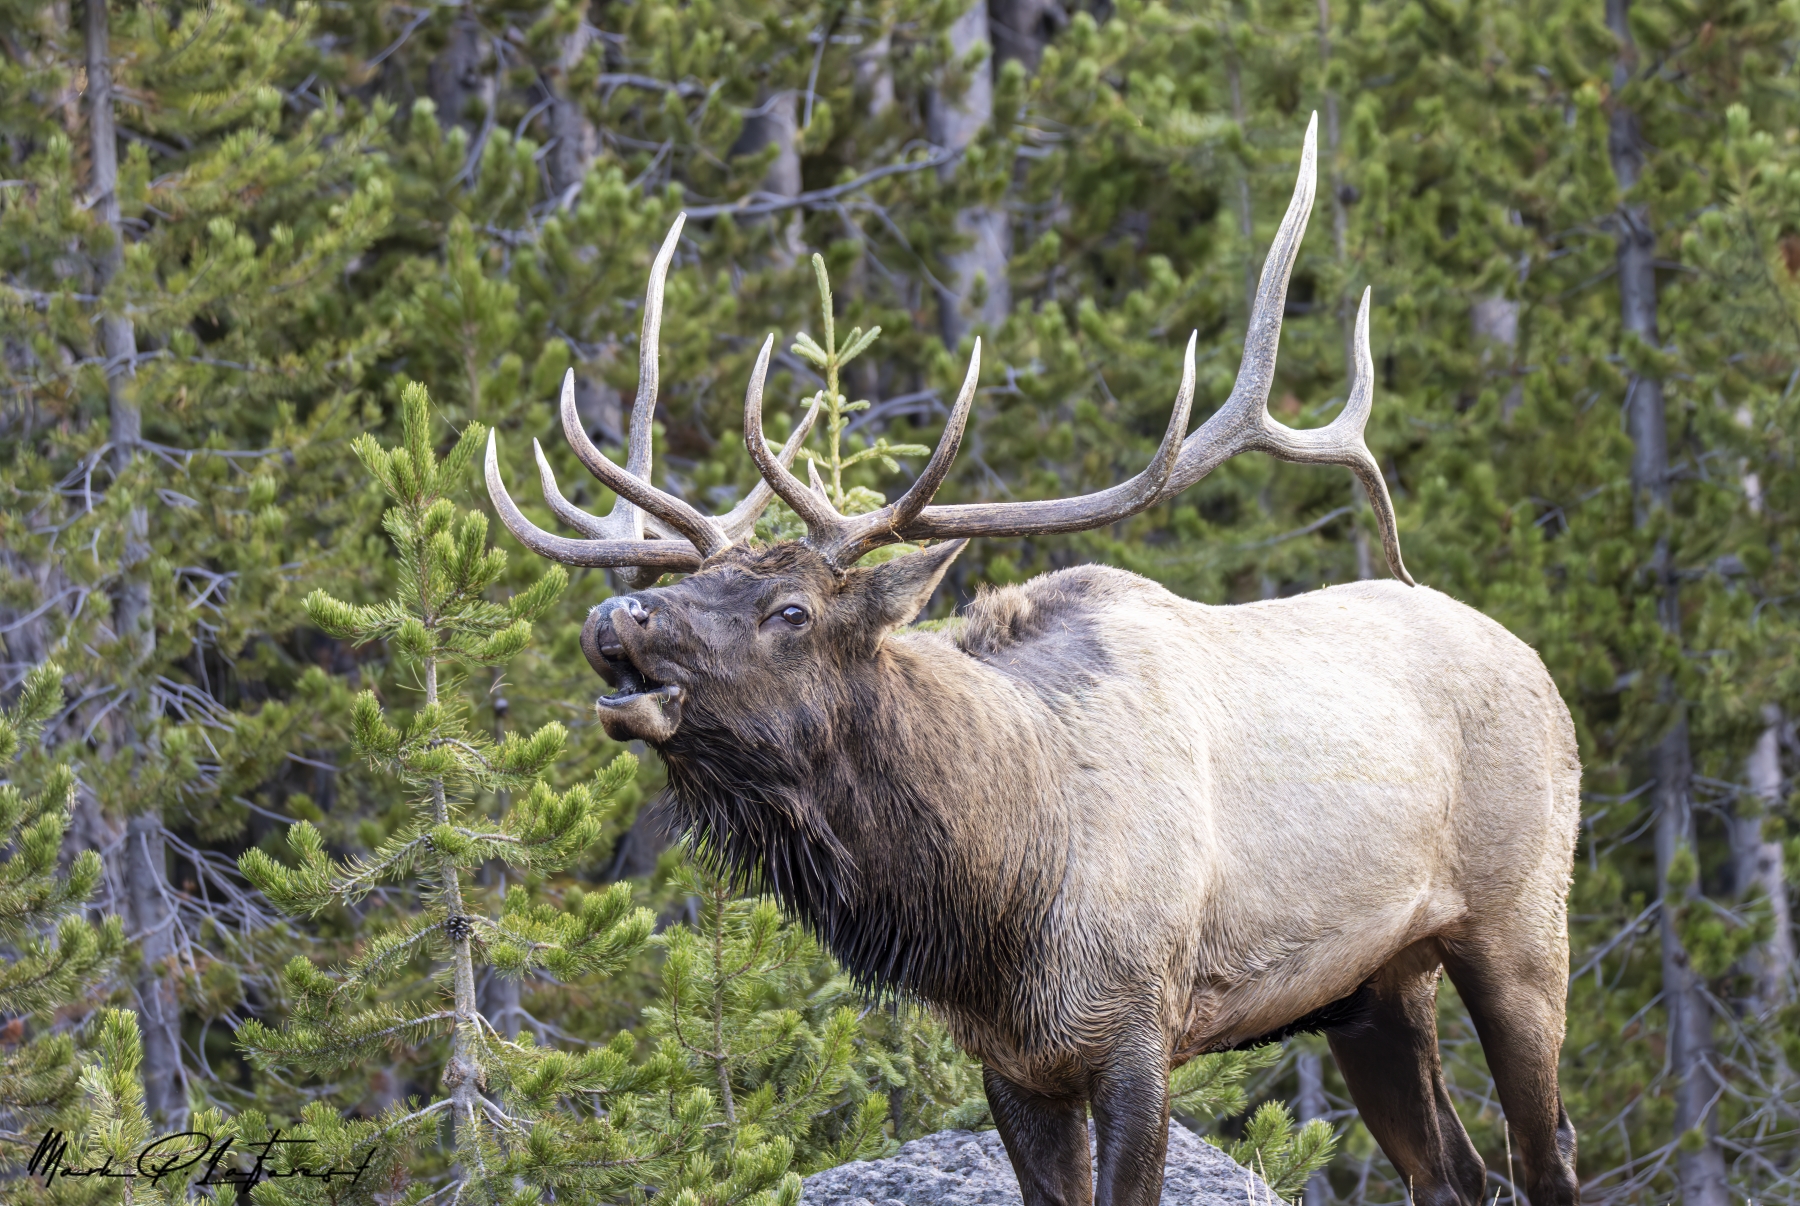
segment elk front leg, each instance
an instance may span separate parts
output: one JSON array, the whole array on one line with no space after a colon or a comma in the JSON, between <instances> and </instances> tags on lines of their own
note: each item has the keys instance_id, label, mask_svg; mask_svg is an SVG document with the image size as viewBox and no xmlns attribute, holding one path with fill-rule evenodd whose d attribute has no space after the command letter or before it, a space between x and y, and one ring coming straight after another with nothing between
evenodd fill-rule
<instances>
[{"instance_id":1,"label":"elk front leg","mask_svg":"<svg viewBox=\"0 0 1800 1206\"><path fill-rule=\"evenodd\" d=\"M1095 1206L1157 1206L1161 1199L1168 1138L1169 1114L1168 1086L1169 1062L1167 1047L1159 1030L1147 1026L1143 1031L1119 1044L1090 1081L1090 1099L1095 1121L1097 1169Z\"/></svg>"},{"instance_id":2,"label":"elk front leg","mask_svg":"<svg viewBox=\"0 0 1800 1206\"><path fill-rule=\"evenodd\" d=\"M1092 1200L1085 1105L1078 1097L1048 1097L1020 1087L984 1065L984 1087L989 1105L1021 1188L1023 1206L1087 1206Z\"/></svg>"}]
</instances>

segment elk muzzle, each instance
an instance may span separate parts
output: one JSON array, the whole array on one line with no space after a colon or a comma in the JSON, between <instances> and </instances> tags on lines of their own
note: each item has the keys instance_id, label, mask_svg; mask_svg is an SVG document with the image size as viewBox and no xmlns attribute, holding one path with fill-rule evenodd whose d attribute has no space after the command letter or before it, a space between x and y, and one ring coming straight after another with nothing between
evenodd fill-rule
<instances>
[{"instance_id":1,"label":"elk muzzle","mask_svg":"<svg viewBox=\"0 0 1800 1206\"><path fill-rule=\"evenodd\" d=\"M596 713L609 737L621 741L639 739L655 743L669 740L679 726L683 691L677 684L655 684L630 655L622 632L642 630L650 615L637 598L626 596L606 601L592 609L582 631L580 643L587 660L616 693L596 699Z\"/></svg>"}]
</instances>

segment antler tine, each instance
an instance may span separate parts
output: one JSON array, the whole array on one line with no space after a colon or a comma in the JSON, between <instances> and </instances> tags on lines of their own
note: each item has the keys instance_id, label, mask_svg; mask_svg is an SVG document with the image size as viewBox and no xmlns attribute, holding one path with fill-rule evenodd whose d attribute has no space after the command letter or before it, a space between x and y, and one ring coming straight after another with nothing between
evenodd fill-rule
<instances>
[{"instance_id":1,"label":"antler tine","mask_svg":"<svg viewBox=\"0 0 1800 1206\"><path fill-rule=\"evenodd\" d=\"M1266 260L1245 341L1243 359L1232 391L1224 405L1184 442L1179 461L1159 497L1168 498L1195 483L1229 458L1245 451L1263 451L1292 462L1345 465L1362 481L1376 516L1390 569L1397 579L1414 584L1401 559L1395 516L1386 483L1362 436L1373 401L1373 368L1368 343L1370 292L1365 289L1356 322L1353 343L1353 390L1344 411L1326 428L1301 431L1286 427L1268 415L1267 402L1275 371L1288 284L1315 198L1317 146L1317 113L1307 127L1295 191Z\"/></svg>"},{"instance_id":2,"label":"antler tine","mask_svg":"<svg viewBox=\"0 0 1800 1206\"><path fill-rule=\"evenodd\" d=\"M593 539L574 540L544 532L524 516L507 492L499 471L495 435L489 431L484 470L487 489L502 522L513 535L531 551L567 565L598 568L639 567L661 571L691 572L699 567L702 558L686 540ZM593 523L601 522L588 515L583 518Z\"/></svg>"},{"instance_id":3,"label":"antler tine","mask_svg":"<svg viewBox=\"0 0 1800 1206\"><path fill-rule=\"evenodd\" d=\"M759 517L775 495L768 482L759 476L757 484L748 495L716 522L734 544L749 535ZM796 425L777 456L779 463L785 467L791 466L800 448L812 430L823 405L822 399L815 399L814 404Z\"/></svg>"},{"instance_id":4,"label":"antler tine","mask_svg":"<svg viewBox=\"0 0 1800 1206\"><path fill-rule=\"evenodd\" d=\"M572 504L563 494L539 441L534 438L532 444L534 455L539 471L541 488L550 509L558 518L591 538L632 538L629 519L619 514L622 508L618 505L605 517L591 515Z\"/></svg>"},{"instance_id":5,"label":"antler tine","mask_svg":"<svg viewBox=\"0 0 1800 1206\"><path fill-rule=\"evenodd\" d=\"M1374 375L1369 339L1371 289L1365 288L1357 314L1353 343L1354 370L1352 388L1347 403L1338 417L1325 428L1301 431L1286 427L1264 414L1263 428L1251 446L1293 463L1340 464L1350 468L1363 484L1377 521L1390 571L1394 577L1411 585L1416 584L1403 564L1394 509L1385 478L1364 440L1365 425L1372 411Z\"/></svg>"},{"instance_id":6,"label":"antler tine","mask_svg":"<svg viewBox=\"0 0 1800 1206\"><path fill-rule=\"evenodd\" d=\"M932 456L908 490L897 500L872 512L849 519L831 548L824 550L833 563L843 567L854 564L861 556L875 548L904 539L900 533L924 511L948 474L958 452L977 389L981 358L981 340L977 336L963 383Z\"/></svg>"},{"instance_id":7,"label":"antler tine","mask_svg":"<svg viewBox=\"0 0 1800 1206\"><path fill-rule=\"evenodd\" d=\"M586 435L575 407L573 370L566 373L561 400L561 418L565 435L578 458L594 476L619 496L666 523L693 544L703 557L709 557L729 546L730 542L713 519L702 515L687 503L660 490L612 462Z\"/></svg>"},{"instance_id":8,"label":"antler tine","mask_svg":"<svg viewBox=\"0 0 1800 1206\"><path fill-rule=\"evenodd\" d=\"M825 498L800 481L768 448L764 437L762 419L762 396L774 339L771 334L762 346L752 371L746 393L744 419L744 437L746 448L764 480L776 494L798 514L808 527L808 541L817 547L841 531L846 522Z\"/></svg>"},{"instance_id":9,"label":"antler tine","mask_svg":"<svg viewBox=\"0 0 1800 1206\"><path fill-rule=\"evenodd\" d=\"M1306 130L1297 181L1289 207L1271 245L1248 326L1240 369L1227 402L1186 440L1176 466L1162 493L1167 498L1191 486L1226 460L1252 447L1265 426L1267 398L1273 381L1289 279L1301 245L1315 197L1318 117L1315 111Z\"/></svg>"},{"instance_id":10,"label":"antler tine","mask_svg":"<svg viewBox=\"0 0 1800 1206\"><path fill-rule=\"evenodd\" d=\"M625 471L645 482L649 480L652 468L655 409L659 390L659 338L666 276L685 223L685 212L678 214L652 263L646 291L640 336L639 379L628 435ZM644 516L637 505L624 495L618 498L605 520L596 520L567 503L540 458L540 471L552 510L568 523L587 532L591 520L603 523L604 529L593 534L610 538L643 538L645 527ZM605 482L600 472L592 470L593 463L604 458L590 439L576 411L565 405L562 416L565 436L584 464ZM565 374L565 402L569 401L573 373ZM675 528L656 533L662 536L674 536Z\"/></svg>"},{"instance_id":11,"label":"antler tine","mask_svg":"<svg viewBox=\"0 0 1800 1206\"><path fill-rule=\"evenodd\" d=\"M653 261L646 291L640 334L639 363L639 383L635 398L628 443L626 470L646 482L651 476L653 426L659 391L659 343L666 277L685 224L686 213L678 214Z\"/></svg>"},{"instance_id":12,"label":"antler tine","mask_svg":"<svg viewBox=\"0 0 1800 1206\"><path fill-rule=\"evenodd\" d=\"M1186 346L1182 381L1163 440L1150 464L1135 477L1109 489L1074 498L1023 502L926 506L914 519L900 526L901 537L910 540L1047 534L1076 531L1104 526L1142 511L1160 498L1180 455L1194 396L1197 331Z\"/></svg>"}]
</instances>

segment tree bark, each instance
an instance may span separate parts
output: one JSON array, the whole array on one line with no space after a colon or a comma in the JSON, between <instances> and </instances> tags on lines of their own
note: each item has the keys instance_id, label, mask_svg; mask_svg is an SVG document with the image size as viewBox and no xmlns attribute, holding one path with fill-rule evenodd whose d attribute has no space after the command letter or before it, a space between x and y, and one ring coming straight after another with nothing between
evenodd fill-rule
<instances>
[{"instance_id":1,"label":"tree bark","mask_svg":"<svg viewBox=\"0 0 1800 1206\"><path fill-rule=\"evenodd\" d=\"M865 111L870 118L879 118L892 108L895 101L895 85L892 64L892 42L890 33L884 32L855 57L854 67L858 93L865 103Z\"/></svg>"},{"instance_id":2,"label":"tree bark","mask_svg":"<svg viewBox=\"0 0 1800 1206\"><path fill-rule=\"evenodd\" d=\"M117 187L117 139L113 106L108 7L104 0L90 0L87 6L86 65L88 83L91 191L96 211L111 234L110 244L95 257L95 292L102 296L99 323L109 402L110 458L115 474L125 473L142 440L141 415L136 400L136 343L132 318L119 312L117 300L105 297L123 263L123 233ZM121 583L115 602L114 631L135 664L155 651L148 579L141 568L148 555L147 510L140 506L131 508L127 514Z\"/></svg>"},{"instance_id":3,"label":"tree bark","mask_svg":"<svg viewBox=\"0 0 1800 1206\"><path fill-rule=\"evenodd\" d=\"M1730 820L1736 893L1742 899L1765 898L1772 912L1772 933L1768 942L1755 949L1750 960L1755 982L1754 994L1746 1003L1751 1013L1759 1016L1787 1002L1791 996L1794 959L1793 922L1787 885L1782 842L1765 838L1762 825L1767 814L1782 798L1783 777L1780 759L1780 734L1785 720L1779 707L1769 704L1762 709L1765 726L1746 763L1747 784L1758 805L1733 814Z\"/></svg>"},{"instance_id":4,"label":"tree bark","mask_svg":"<svg viewBox=\"0 0 1800 1206\"><path fill-rule=\"evenodd\" d=\"M573 203L596 152L596 132L568 77L578 66L590 47L592 28L584 19L565 42L547 85L551 90L549 124L553 141L546 164L552 190L560 207L566 209Z\"/></svg>"},{"instance_id":5,"label":"tree bark","mask_svg":"<svg viewBox=\"0 0 1800 1206\"><path fill-rule=\"evenodd\" d=\"M1055 0L988 0L988 29L996 66L1012 59L1020 61L1028 73L1035 73L1047 44L1069 23L1068 12Z\"/></svg>"},{"instance_id":6,"label":"tree bark","mask_svg":"<svg viewBox=\"0 0 1800 1206\"><path fill-rule=\"evenodd\" d=\"M428 73L429 91L436 106L439 124L446 132L460 126L471 135L469 155L464 170L465 174L472 173L477 166L493 123L497 94L492 47L486 33L473 15L463 15L456 19L447 45L431 64Z\"/></svg>"},{"instance_id":7,"label":"tree bark","mask_svg":"<svg viewBox=\"0 0 1800 1206\"><path fill-rule=\"evenodd\" d=\"M108 3L103 0L87 0L85 41L92 196L95 208L112 238L95 260L95 292L101 296L99 322L109 403L110 460L117 479L129 471L142 440L142 423L135 390L136 329L115 298L107 296L123 264L123 230L117 189L118 169ZM187 1123L187 1098L180 1040L181 1009L173 975L174 930L160 817L152 813L129 818L123 861L123 881L143 963L136 986L146 1108L168 1128L179 1132ZM113 627L123 658L118 668L124 677L143 666L155 652L154 614L147 565L149 553L147 508L136 504L127 510L119 580L114 599ZM142 734L151 720L139 691L139 702L121 711L122 724L118 739L135 762L143 757Z\"/></svg>"},{"instance_id":8,"label":"tree bark","mask_svg":"<svg viewBox=\"0 0 1800 1206\"><path fill-rule=\"evenodd\" d=\"M1321 1055L1315 1050L1303 1048L1299 1053L1296 1060L1298 1091L1295 1102L1297 1119L1302 1123L1326 1117L1328 1110L1323 1084L1323 1067ZM1318 1170L1309 1177L1305 1186L1302 1206L1324 1206L1329 1194L1329 1187L1324 1170Z\"/></svg>"},{"instance_id":9,"label":"tree bark","mask_svg":"<svg viewBox=\"0 0 1800 1206\"><path fill-rule=\"evenodd\" d=\"M125 877L134 941L142 959L137 991L143 1050L143 1082L146 1110L171 1133L184 1129L188 1115L186 1081L180 1046L181 1005L174 989L178 972L176 967L175 916L167 890L166 851L160 819L151 813L131 817L126 828Z\"/></svg>"},{"instance_id":10,"label":"tree bark","mask_svg":"<svg viewBox=\"0 0 1800 1206\"><path fill-rule=\"evenodd\" d=\"M1246 248L1243 268L1246 322L1254 307L1261 267L1261 258L1256 252L1248 159L1237 178L1238 205L1237 210L1239 232ZM1233 116L1243 138L1248 141L1247 115L1242 96L1241 67L1237 54L1233 20L1228 19L1225 35L1226 48L1226 71ZM1235 16L1235 7L1229 11Z\"/></svg>"},{"instance_id":11,"label":"tree bark","mask_svg":"<svg viewBox=\"0 0 1800 1206\"><path fill-rule=\"evenodd\" d=\"M461 890L460 871L454 859L446 855L439 858L440 897L446 910L445 930L451 947L451 964L455 1025L450 1056L443 1074L443 1083L450 1092L455 1143L462 1175L466 1176L469 1166L460 1159L466 1153L478 1155L485 1075L479 1054L482 1046L480 1009L471 948L473 924L468 917ZM450 817L445 789L441 780L432 780L429 787L435 825L449 824ZM438 665L435 657L425 661L425 694L428 707L439 703Z\"/></svg>"},{"instance_id":12,"label":"tree bark","mask_svg":"<svg viewBox=\"0 0 1800 1206\"><path fill-rule=\"evenodd\" d=\"M1720 1090L1710 1002L1679 937L1678 922L1688 903L1700 894L1696 875L1678 887L1669 874L1679 851L1695 849L1691 799L1691 748L1684 706L1666 681L1662 688L1675 716L1653 750L1656 861L1659 880L1661 957L1676 1140L1695 1133L1702 1138L1697 1146L1682 1142L1676 1158L1678 1185L1685 1206L1729 1206L1730 1196L1713 1101ZM1627 197L1643 174L1645 148L1638 116L1623 100L1638 57L1629 22L1630 0L1606 0L1605 19L1619 46L1613 74L1608 153L1622 199L1614 217L1621 319L1624 335L1658 347L1658 291L1654 263L1656 238L1648 206ZM1636 523L1643 527L1671 503L1664 392L1662 380L1633 374L1627 384L1626 424L1633 446L1631 473ZM1650 568L1657 584L1659 618L1665 630L1678 638L1681 630L1679 587L1666 538L1657 540Z\"/></svg>"},{"instance_id":13,"label":"tree bark","mask_svg":"<svg viewBox=\"0 0 1800 1206\"><path fill-rule=\"evenodd\" d=\"M753 155L772 145L778 149L762 180L761 192L781 197L796 197L802 190L801 162L798 146L798 94L788 91L770 95L746 118L741 135L732 149L732 155ZM804 256L801 210L797 208L773 216L779 227L773 255L779 267L791 267Z\"/></svg>"},{"instance_id":14,"label":"tree bark","mask_svg":"<svg viewBox=\"0 0 1800 1206\"><path fill-rule=\"evenodd\" d=\"M1003 209L978 204L958 211L955 229L968 246L944 257L951 278L940 298L940 328L944 344L955 349L973 324L996 329L1012 309L1008 271L1011 249L1011 226ZM934 89L927 106L928 136L933 143L959 157L993 119L993 85L991 61L976 68L961 96L953 100ZM989 40L988 0L978 0L951 26L950 41L959 62ZM953 179L959 160L955 158L940 169L940 179Z\"/></svg>"}]
</instances>

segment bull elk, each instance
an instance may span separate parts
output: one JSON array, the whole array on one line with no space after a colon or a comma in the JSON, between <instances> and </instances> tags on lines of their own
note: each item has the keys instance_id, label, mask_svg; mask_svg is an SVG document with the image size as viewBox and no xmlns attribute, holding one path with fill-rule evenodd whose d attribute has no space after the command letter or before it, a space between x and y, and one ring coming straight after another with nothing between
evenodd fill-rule
<instances>
[{"instance_id":1,"label":"bull elk","mask_svg":"<svg viewBox=\"0 0 1800 1206\"><path fill-rule=\"evenodd\" d=\"M761 398L773 340L764 343L747 387L743 436L764 480L742 507L717 519L648 484L663 280L682 224L678 219L653 266L641 333L641 384L624 468L589 442L564 382L562 427L581 462L619 498L604 520L569 505L537 450L547 501L584 539L559 538L532 525L505 492L490 435L485 480L500 517L525 546L568 565L625 569L641 589L602 601L587 617L581 646L614 692L596 705L610 735L647 741L667 763L673 814L699 848L781 899L861 981L925 1001L983 1066L986 1093L1029 1206L1149 1206L1159 1200L1168 1123L1168 1072L1193 1057L1307 1029L1323 1030L1363 1119L1420 1204L1476 1206L1487 1174L1448 1097L1437 1054L1434 999L1443 967L1471 1011L1537 1206L1575 1203L1574 1135L1557 1088L1568 958L1565 907L1578 814L1578 752L1569 714L1538 656L1494 621L1411 580L1402 563L1388 488L1362 437L1373 394L1367 291L1356 319L1354 385L1342 414L1322 430L1290 430L1266 413L1287 287L1314 197L1316 117L1307 132L1297 187L1265 265L1234 390L1220 411L1186 435L1195 377L1192 338L1166 438L1144 472L1105 491L1067 500L930 506L956 451L976 392L979 341L937 450L902 497L869 515L845 516L786 467L807 425L777 454L763 440ZM1361 582L1244 606L1202 606L1116 568L1075 567L981 595L945 632L909 628L968 537L1065 533L1110 524L1170 497L1244 450L1353 469L1368 490L1395 582ZM806 522L805 538L757 548L745 536L772 492ZM939 542L878 565L857 566L868 551L896 541ZM1085 1134L1089 1106L1097 1134L1097 1194Z\"/></svg>"}]
</instances>

